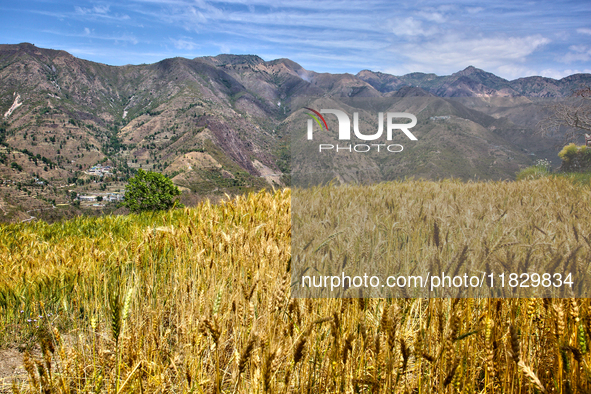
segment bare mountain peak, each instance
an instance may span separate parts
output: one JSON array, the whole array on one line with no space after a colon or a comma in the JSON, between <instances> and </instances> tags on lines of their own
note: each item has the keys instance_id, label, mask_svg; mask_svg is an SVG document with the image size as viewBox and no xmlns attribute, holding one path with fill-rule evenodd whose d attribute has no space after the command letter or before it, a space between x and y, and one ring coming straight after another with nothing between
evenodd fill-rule
<instances>
[{"instance_id":1,"label":"bare mountain peak","mask_svg":"<svg viewBox=\"0 0 591 394\"><path fill-rule=\"evenodd\" d=\"M479 72L483 72L483 70L482 70L471 65L470 65L463 70L456 73L457 74L469 75L475 73Z\"/></svg>"},{"instance_id":2,"label":"bare mountain peak","mask_svg":"<svg viewBox=\"0 0 591 394\"><path fill-rule=\"evenodd\" d=\"M262 58L256 55L239 55L225 54L221 54L211 58L214 62L223 65L257 65L265 62Z\"/></svg>"},{"instance_id":3,"label":"bare mountain peak","mask_svg":"<svg viewBox=\"0 0 591 394\"><path fill-rule=\"evenodd\" d=\"M285 65L288 69L290 69L294 71L304 70L304 68L299 64L287 58L281 58L279 59L272 60L268 62L266 62L266 63L271 66L281 64Z\"/></svg>"},{"instance_id":4,"label":"bare mountain peak","mask_svg":"<svg viewBox=\"0 0 591 394\"><path fill-rule=\"evenodd\" d=\"M304 69L300 64L286 58L267 61L256 55L243 55L222 54L215 56L208 56L191 59L179 58L165 59L151 65L125 66L155 69L163 75L174 74L174 78L180 79L191 78L200 73L205 74L214 79L226 79L226 84L235 85L228 76L220 77L226 73L249 89L263 93L268 86L257 82L262 78L274 89L283 86L281 96L294 89L309 89L297 84L305 81L314 87L338 95L391 95L406 86L417 87L433 95L444 97L469 96L510 96L543 97L565 97L582 86L591 85L591 74L577 74L557 80L541 77L530 77L509 81L471 65L462 70L448 76L439 76L433 73L416 72L397 76L378 71L363 70L354 75L347 73L340 74L318 73ZM76 74L80 72L92 80L99 75L98 68L107 66L95 62L79 59L64 51L39 48L29 42L10 45L0 45L0 59L7 63L36 61L41 68L51 67L54 62L56 69L67 68ZM116 72L117 67L109 66L102 71ZM275 94L269 91L262 95L271 97Z\"/></svg>"},{"instance_id":5,"label":"bare mountain peak","mask_svg":"<svg viewBox=\"0 0 591 394\"><path fill-rule=\"evenodd\" d=\"M26 42L21 43L15 45L18 47L20 48L18 49L23 49L23 50L36 48L34 44Z\"/></svg>"},{"instance_id":6,"label":"bare mountain peak","mask_svg":"<svg viewBox=\"0 0 591 394\"><path fill-rule=\"evenodd\" d=\"M356 76L360 77L371 76L388 76L391 74L387 74L379 71L374 71L367 69L363 70L362 70L357 73Z\"/></svg>"},{"instance_id":7,"label":"bare mountain peak","mask_svg":"<svg viewBox=\"0 0 591 394\"><path fill-rule=\"evenodd\" d=\"M358 72L357 75L358 76L369 75L378 74L381 72L376 72L371 70L365 69Z\"/></svg>"},{"instance_id":8,"label":"bare mountain peak","mask_svg":"<svg viewBox=\"0 0 591 394\"><path fill-rule=\"evenodd\" d=\"M475 67L471 65L460 71L453 74L451 75L454 76L461 76L481 78L494 78L494 79L506 81L506 80L491 73Z\"/></svg>"},{"instance_id":9,"label":"bare mountain peak","mask_svg":"<svg viewBox=\"0 0 591 394\"><path fill-rule=\"evenodd\" d=\"M409 73L402 76L402 77L417 78L422 78L431 79L438 78L439 76L433 73L415 72L411 73Z\"/></svg>"},{"instance_id":10,"label":"bare mountain peak","mask_svg":"<svg viewBox=\"0 0 591 394\"><path fill-rule=\"evenodd\" d=\"M56 57L65 57L75 59L75 57L69 53L63 50L58 50L38 47L31 43L25 42L17 44L0 44L0 57L14 55L19 55L26 54L35 58L41 58L52 59Z\"/></svg>"}]
</instances>

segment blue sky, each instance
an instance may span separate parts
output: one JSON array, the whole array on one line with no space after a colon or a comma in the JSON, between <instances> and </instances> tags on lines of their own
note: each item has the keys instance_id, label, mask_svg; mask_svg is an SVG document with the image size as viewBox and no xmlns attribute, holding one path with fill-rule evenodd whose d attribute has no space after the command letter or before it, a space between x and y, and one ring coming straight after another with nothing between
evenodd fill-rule
<instances>
[{"instance_id":1,"label":"blue sky","mask_svg":"<svg viewBox=\"0 0 591 394\"><path fill-rule=\"evenodd\" d=\"M419 71L447 75L472 65L508 79L536 75L559 78L578 72L591 73L591 1L537 1L525 2L505 0L484 2L464 1L449 3L421 0L402 2L370 0L366 1L308 0L301 1L265 0L243 1L167 0L94 1L41 0L25 0L0 3L0 43L32 42L35 46L65 50L81 58L113 65L151 63L170 57L180 56L190 58L224 53L260 55L265 60L288 58L301 64L304 68L318 72L353 73L366 69L399 75Z\"/></svg>"}]
</instances>

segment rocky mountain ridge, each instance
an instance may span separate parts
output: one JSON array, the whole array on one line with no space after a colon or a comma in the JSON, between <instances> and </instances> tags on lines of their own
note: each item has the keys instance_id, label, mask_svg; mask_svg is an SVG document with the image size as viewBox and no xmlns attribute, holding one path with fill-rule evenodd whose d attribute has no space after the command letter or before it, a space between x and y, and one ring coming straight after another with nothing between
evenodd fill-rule
<instances>
[{"instance_id":1,"label":"rocky mountain ridge","mask_svg":"<svg viewBox=\"0 0 591 394\"><path fill-rule=\"evenodd\" d=\"M186 191L198 195L240 193L265 187L281 187L289 183L290 161L290 137L301 122L303 111L301 103L320 103L326 99L386 99L402 111L416 111L423 140L414 154L396 168L393 176L415 175L430 178L445 176L469 177L510 178L515 170L531 163L534 157L552 153L553 140L541 141L533 136L533 128L545 112L537 100L567 98L575 88L591 84L591 74L578 74L558 80L539 77L530 77L509 81L471 66L449 76L419 73L396 76L365 70L356 75L313 72L288 59L265 61L256 55L218 55L191 59L171 58L153 64L110 66L77 58L64 51L40 48L24 43L16 45L0 45L0 198L0 207L8 219L26 220L25 211L72 203L75 195L122 190L126 178L139 168L164 172ZM88 170L97 163L108 164L112 171L99 178ZM466 150L452 148L453 133L464 133ZM465 159L450 166L451 159L463 154ZM451 146L442 151L430 145Z\"/></svg>"}]
</instances>

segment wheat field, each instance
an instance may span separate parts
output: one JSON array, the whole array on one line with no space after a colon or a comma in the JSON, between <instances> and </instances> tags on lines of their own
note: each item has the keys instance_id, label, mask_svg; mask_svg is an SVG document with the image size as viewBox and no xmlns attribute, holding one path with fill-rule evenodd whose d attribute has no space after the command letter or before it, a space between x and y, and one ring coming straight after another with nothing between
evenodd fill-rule
<instances>
[{"instance_id":1,"label":"wheat field","mask_svg":"<svg viewBox=\"0 0 591 394\"><path fill-rule=\"evenodd\" d=\"M292 254L294 261L292 273L294 280L306 275L320 277L347 275L351 277L365 273L382 279L374 286L350 286L346 291L324 286L301 289L299 285L293 295L301 296L329 297L338 294L345 297L385 297L390 298L431 297L509 297L566 298L591 296L587 283L591 283L591 271L588 264L591 260L589 223L591 219L591 196L588 188L577 186L565 179L545 178L535 182L464 182L449 179L438 182L411 180L363 185L327 186L292 190ZM420 275L426 284L429 273L441 282L442 272L449 277L470 277L475 286L429 287L381 286L389 274L408 282L407 278ZM554 274L560 275L563 286L556 275L555 286L543 286L538 279L545 275L547 285ZM488 279L492 289L476 284L482 278Z\"/></svg>"},{"instance_id":2,"label":"wheat field","mask_svg":"<svg viewBox=\"0 0 591 394\"><path fill-rule=\"evenodd\" d=\"M289 189L237 197L215 205L205 202L193 208L137 215L82 218L50 225L40 222L0 227L0 347L24 343L23 362L27 375L6 380L4 388L19 393L160 393L164 392L227 393L583 393L591 391L588 343L591 332L591 303L589 299L397 298L322 299L290 298L295 278L291 278L291 193ZM591 248L589 186L577 186L563 179L549 178L518 183L456 184L458 205L477 214L486 208L480 203L492 193L521 193L528 199L535 190L536 214L548 219L515 233L516 241L526 245L539 236L558 237L562 248L575 253L579 265L587 261ZM420 199L429 199L433 188L441 187L439 182L421 182L395 185L410 204ZM418 220L410 214L401 224L421 231L423 245L434 244L433 220ZM474 243L468 246L475 259L485 246ZM503 259L502 247L490 257ZM441 236L439 243L454 241Z\"/></svg>"}]
</instances>

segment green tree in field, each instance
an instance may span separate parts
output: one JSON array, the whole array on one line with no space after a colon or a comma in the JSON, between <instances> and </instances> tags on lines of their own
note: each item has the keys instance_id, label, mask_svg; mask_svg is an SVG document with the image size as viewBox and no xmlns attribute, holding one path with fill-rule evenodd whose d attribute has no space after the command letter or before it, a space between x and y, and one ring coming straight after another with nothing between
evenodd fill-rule
<instances>
[{"instance_id":1,"label":"green tree in field","mask_svg":"<svg viewBox=\"0 0 591 394\"><path fill-rule=\"evenodd\" d=\"M173 183L169 178L162 174L154 172L139 169L135 177L131 178L126 188L125 198L122 205L130 209L130 211L136 213L144 211L149 211L166 210L175 207L183 207L175 198L181 194L180 190Z\"/></svg>"}]
</instances>

